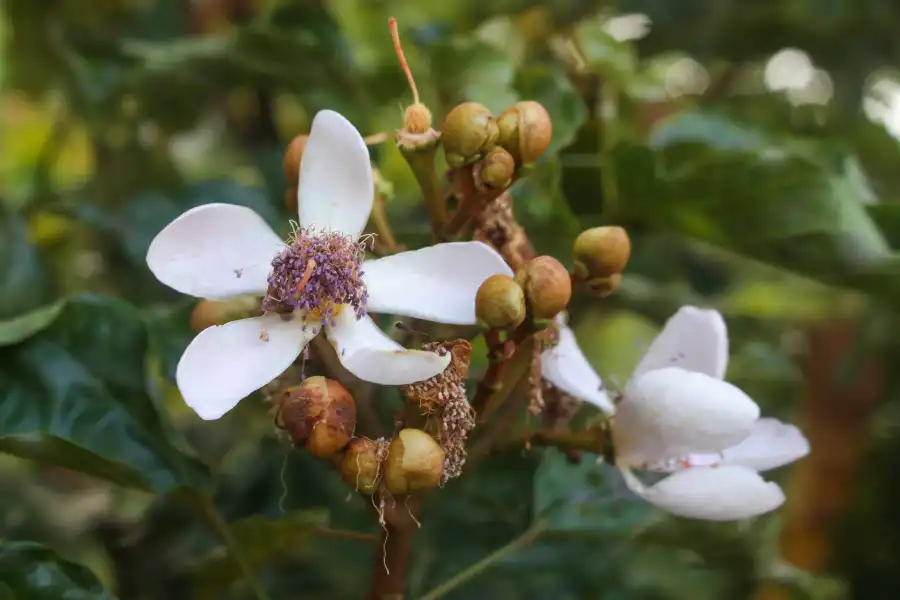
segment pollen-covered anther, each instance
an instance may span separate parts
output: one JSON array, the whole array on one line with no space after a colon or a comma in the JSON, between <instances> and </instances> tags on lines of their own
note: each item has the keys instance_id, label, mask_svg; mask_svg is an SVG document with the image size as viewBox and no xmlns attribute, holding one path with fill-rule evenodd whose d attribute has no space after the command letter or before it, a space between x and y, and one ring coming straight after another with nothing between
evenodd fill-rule
<instances>
[{"instance_id":1,"label":"pollen-covered anther","mask_svg":"<svg viewBox=\"0 0 900 600\"><path fill-rule=\"evenodd\" d=\"M422 349L435 352L443 356L449 353L452 361L443 372L424 381L402 387L410 402L416 402L425 415L436 415L438 419L438 443L445 452L444 467L441 480L441 485L461 474L466 458L465 444L468 434L475 426L475 412L467 400L465 384L468 376L472 348L468 341L461 339L450 342L432 342L423 345Z\"/></svg>"},{"instance_id":2,"label":"pollen-covered anther","mask_svg":"<svg viewBox=\"0 0 900 600\"><path fill-rule=\"evenodd\" d=\"M272 269L268 278L268 290L262 306L264 311L289 315L298 310L311 317L323 320L327 324L332 324L345 305L352 307L358 319L366 315L367 292L363 279L362 262L365 254L367 239L356 240L339 232L320 232L307 228L295 228L291 236L290 243L272 262Z\"/></svg>"}]
</instances>

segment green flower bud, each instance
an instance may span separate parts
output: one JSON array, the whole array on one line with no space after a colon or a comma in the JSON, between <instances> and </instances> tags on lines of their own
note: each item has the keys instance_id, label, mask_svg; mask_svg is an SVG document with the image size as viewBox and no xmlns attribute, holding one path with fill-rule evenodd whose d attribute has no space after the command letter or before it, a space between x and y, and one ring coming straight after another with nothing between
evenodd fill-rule
<instances>
[{"instance_id":1,"label":"green flower bud","mask_svg":"<svg viewBox=\"0 0 900 600\"><path fill-rule=\"evenodd\" d=\"M488 329L513 329L519 326L524 320L526 315L525 294L520 285L511 277L501 274L496 274L486 279L479 288L476 295L476 316L480 325Z\"/></svg>"},{"instance_id":2,"label":"green flower bud","mask_svg":"<svg viewBox=\"0 0 900 600\"><path fill-rule=\"evenodd\" d=\"M444 467L445 452L433 438L422 430L406 428L400 431L390 443L385 469L385 483L391 494L402 495L435 488L440 482Z\"/></svg>"},{"instance_id":3,"label":"green flower bud","mask_svg":"<svg viewBox=\"0 0 900 600\"><path fill-rule=\"evenodd\" d=\"M279 426L285 429L296 447L304 447L313 455L320 458L329 458L340 452L347 446L355 430L356 418L355 402L351 395L339 382L319 376L306 378L299 386L294 386L285 390L280 398L276 421Z\"/></svg>"},{"instance_id":4,"label":"green flower bud","mask_svg":"<svg viewBox=\"0 0 900 600\"><path fill-rule=\"evenodd\" d=\"M465 102L454 107L447 115L443 124L441 135L447 161L450 166L455 167L470 163L480 159L496 142L499 133L496 122L488 109L479 103Z\"/></svg>"},{"instance_id":5,"label":"green flower bud","mask_svg":"<svg viewBox=\"0 0 900 600\"><path fill-rule=\"evenodd\" d=\"M358 491L367 495L373 494L377 489L381 476L382 453L386 454L386 442L380 442L366 438L354 438L349 443L340 466L340 471L344 480Z\"/></svg>"},{"instance_id":6,"label":"green flower bud","mask_svg":"<svg viewBox=\"0 0 900 600\"><path fill-rule=\"evenodd\" d=\"M577 282L587 281L599 278L607 278L623 271L630 257L631 247L629 236L623 228L616 226L604 226L589 229L582 232L576 239L573 245L573 273Z\"/></svg>"},{"instance_id":7,"label":"green flower bud","mask_svg":"<svg viewBox=\"0 0 900 600\"><path fill-rule=\"evenodd\" d=\"M534 101L521 101L504 111L497 119L499 134L498 143L510 152L520 166L534 163L542 155L549 145L552 137L552 123L549 115L545 108L539 103Z\"/></svg>"},{"instance_id":8,"label":"green flower bud","mask_svg":"<svg viewBox=\"0 0 900 600\"><path fill-rule=\"evenodd\" d=\"M476 182L480 187L488 189L504 189L509 185L516 168L515 161L511 155L504 149L498 146L491 149L480 163L480 168L477 173Z\"/></svg>"},{"instance_id":9,"label":"green flower bud","mask_svg":"<svg viewBox=\"0 0 900 600\"><path fill-rule=\"evenodd\" d=\"M571 297L572 288L570 276L565 267L555 258L548 256L539 256L524 263L516 272L515 281L523 288L528 305L534 319L551 319L566 307Z\"/></svg>"}]
</instances>

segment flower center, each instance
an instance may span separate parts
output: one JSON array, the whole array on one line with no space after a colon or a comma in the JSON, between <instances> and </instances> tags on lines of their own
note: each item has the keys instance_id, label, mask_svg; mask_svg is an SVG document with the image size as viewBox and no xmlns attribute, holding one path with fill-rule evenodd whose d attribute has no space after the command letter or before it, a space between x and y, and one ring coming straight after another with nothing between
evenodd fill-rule
<instances>
[{"instance_id":1,"label":"flower center","mask_svg":"<svg viewBox=\"0 0 900 600\"><path fill-rule=\"evenodd\" d=\"M262 304L263 311L287 315L299 310L332 325L345 305L351 306L359 319L366 315L367 292L363 279L362 262L365 252L366 240L357 240L337 232L316 232L309 229L296 228L292 234L290 244L271 262L272 270L268 278L268 290Z\"/></svg>"}]
</instances>

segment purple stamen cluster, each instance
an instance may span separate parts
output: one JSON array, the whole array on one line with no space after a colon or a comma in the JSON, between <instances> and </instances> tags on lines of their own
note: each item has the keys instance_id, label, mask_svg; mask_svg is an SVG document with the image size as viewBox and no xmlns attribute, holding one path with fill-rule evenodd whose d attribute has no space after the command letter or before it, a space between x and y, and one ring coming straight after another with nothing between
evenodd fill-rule
<instances>
[{"instance_id":1,"label":"purple stamen cluster","mask_svg":"<svg viewBox=\"0 0 900 600\"><path fill-rule=\"evenodd\" d=\"M289 314L298 309L307 312L314 312L327 324L333 325L340 306L347 304L353 308L358 319L366 315L367 292L363 279L362 263L365 252L365 242L356 240L338 232L316 232L309 229L297 229L293 234L289 245L271 262L272 270L268 278L268 292L262 303L262 311Z\"/></svg>"}]
</instances>

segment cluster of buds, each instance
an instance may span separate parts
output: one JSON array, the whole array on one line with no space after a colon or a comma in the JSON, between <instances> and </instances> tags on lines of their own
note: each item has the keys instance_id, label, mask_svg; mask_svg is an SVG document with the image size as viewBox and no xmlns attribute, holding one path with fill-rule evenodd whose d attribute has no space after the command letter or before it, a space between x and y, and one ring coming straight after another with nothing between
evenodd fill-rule
<instances>
[{"instance_id":1,"label":"cluster of buds","mask_svg":"<svg viewBox=\"0 0 900 600\"><path fill-rule=\"evenodd\" d=\"M581 285L599 297L607 296L617 288L621 281L621 274L628 262L631 252L631 244L628 234L623 228L616 226L603 226L585 230L577 237L573 245L573 264L572 279L576 284Z\"/></svg>"}]
</instances>

